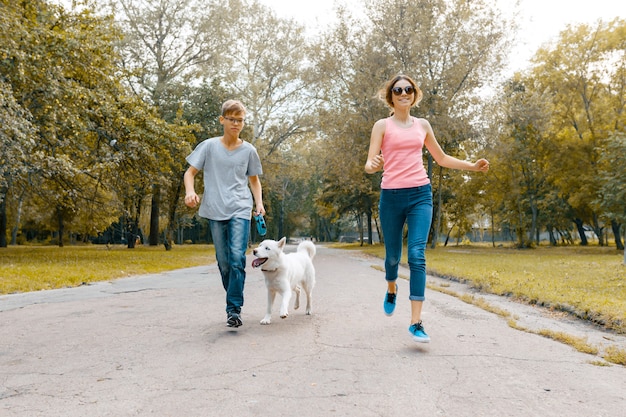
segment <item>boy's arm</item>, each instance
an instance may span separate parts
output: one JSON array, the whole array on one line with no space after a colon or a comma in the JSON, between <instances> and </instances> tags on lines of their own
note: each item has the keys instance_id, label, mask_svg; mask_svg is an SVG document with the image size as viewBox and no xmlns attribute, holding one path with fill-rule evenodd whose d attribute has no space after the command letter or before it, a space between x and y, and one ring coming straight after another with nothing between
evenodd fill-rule
<instances>
[{"instance_id":1,"label":"boy's arm","mask_svg":"<svg viewBox=\"0 0 626 417\"><path fill-rule=\"evenodd\" d=\"M255 214L260 214L265 215L266 212L263 204L262 193L262 188L260 180L258 176L250 176L249 178L250 188L254 198L256 205Z\"/></svg>"},{"instance_id":2,"label":"boy's arm","mask_svg":"<svg viewBox=\"0 0 626 417\"><path fill-rule=\"evenodd\" d=\"M196 193L194 183L195 177L199 171L195 167L191 166L187 170L184 175L184 185L186 194L184 200L185 204L189 207L196 207L200 202L200 198Z\"/></svg>"}]
</instances>

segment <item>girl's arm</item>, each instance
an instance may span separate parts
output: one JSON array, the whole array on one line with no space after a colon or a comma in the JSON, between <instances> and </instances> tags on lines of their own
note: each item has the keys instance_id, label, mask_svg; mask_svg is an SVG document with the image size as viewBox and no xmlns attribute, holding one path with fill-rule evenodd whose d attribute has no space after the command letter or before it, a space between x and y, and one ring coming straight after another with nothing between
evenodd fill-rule
<instances>
[{"instance_id":1,"label":"girl's arm","mask_svg":"<svg viewBox=\"0 0 626 417\"><path fill-rule=\"evenodd\" d=\"M489 162L485 159L482 158L473 163L468 161L464 161L446 154L441 147L435 137L430 123L424 119L419 119L419 120L426 132L425 145L435 161L442 167L461 170L487 172L489 169Z\"/></svg>"},{"instance_id":2,"label":"girl's arm","mask_svg":"<svg viewBox=\"0 0 626 417\"><path fill-rule=\"evenodd\" d=\"M384 158L380 151L381 151L382 142L385 131L385 119L380 119L374 125L371 134L369 150L367 160L364 169L368 174L372 174L383 169L384 163Z\"/></svg>"}]
</instances>

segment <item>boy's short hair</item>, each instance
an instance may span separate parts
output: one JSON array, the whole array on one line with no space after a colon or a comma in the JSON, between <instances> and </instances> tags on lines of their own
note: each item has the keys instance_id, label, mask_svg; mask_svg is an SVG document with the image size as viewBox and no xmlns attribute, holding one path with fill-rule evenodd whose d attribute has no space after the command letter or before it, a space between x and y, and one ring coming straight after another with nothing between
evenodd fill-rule
<instances>
[{"instance_id":1,"label":"boy's short hair","mask_svg":"<svg viewBox=\"0 0 626 417\"><path fill-rule=\"evenodd\" d=\"M243 113L245 114L246 113L246 109L245 107L240 101L236 100L227 100L222 106L222 116L225 116L229 114Z\"/></svg>"}]
</instances>

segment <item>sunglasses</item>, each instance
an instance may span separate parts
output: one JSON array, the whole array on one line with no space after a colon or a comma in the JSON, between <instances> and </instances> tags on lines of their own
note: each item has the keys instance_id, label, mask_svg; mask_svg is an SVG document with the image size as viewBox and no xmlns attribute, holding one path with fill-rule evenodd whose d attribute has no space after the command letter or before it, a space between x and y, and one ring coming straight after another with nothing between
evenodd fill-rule
<instances>
[{"instance_id":1,"label":"sunglasses","mask_svg":"<svg viewBox=\"0 0 626 417\"><path fill-rule=\"evenodd\" d=\"M390 90L392 91L394 95L399 96L401 95L403 91L408 95L413 94L415 91L414 87L410 85L405 87L404 86L404 90L402 87L394 87Z\"/></svg>"}]
</instances>

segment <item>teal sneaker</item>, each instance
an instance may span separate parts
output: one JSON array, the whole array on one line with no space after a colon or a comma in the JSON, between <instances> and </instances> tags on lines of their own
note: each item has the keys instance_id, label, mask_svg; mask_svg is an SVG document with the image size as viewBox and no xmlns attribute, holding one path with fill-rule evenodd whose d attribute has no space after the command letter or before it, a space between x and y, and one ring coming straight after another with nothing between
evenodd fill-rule
<instances>
[{"instance_id":1,"label":"teal sneaker","mask_svg":"<svg viewBox=\"0 0 626 417\"><path fill-rule=\"evenodd\" d=\"M413 324L409 327L409 332L415 342L423 343L427 343L430 342L430 338L426 333L423 326L421 321L418 322Z\"/></svg>"},{"instance_id":2,"label":"teal sneaker","mask_svg":"<svg viewBox=\"0 0 626 417\"><path fill-rule=\"evenodd\" d=\"M384 311L387 316L392 316L394 312L396 306L396 302L398 287L396 284L396 293L391 293L387 292L385 298L383 308L384 306Z\"/></svg>"}]
</instances>

